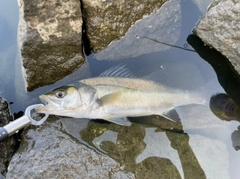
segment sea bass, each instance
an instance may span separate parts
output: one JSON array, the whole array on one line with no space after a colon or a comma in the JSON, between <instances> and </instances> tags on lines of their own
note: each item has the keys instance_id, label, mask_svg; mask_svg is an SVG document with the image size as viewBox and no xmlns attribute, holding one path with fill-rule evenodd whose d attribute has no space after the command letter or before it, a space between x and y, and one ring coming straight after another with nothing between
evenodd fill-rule
<instances>
[{"instance_id":1,"label":"sea bass","mask_svg":"<svg viewBox=\"0 0 240 179\"><path fill-rule=\"evenodd\" d=\"M157 83L155 79L160 77L158 73L153 73L140 79L135 77L123 67L117 69L116 67L98 77L80 80L77 86L63 86L39 97L40 99L46 106L36 108L35 112L78 118L99 119L103 119L117 124L129 126L132 123L125 117L131 117L155 115L160 115L172 121L180 121L179 117L174 107L193 103L204 104L205 102L200 93L191 93L183 90L173 89L161 84Z\"/></svg>"}]
</instances>

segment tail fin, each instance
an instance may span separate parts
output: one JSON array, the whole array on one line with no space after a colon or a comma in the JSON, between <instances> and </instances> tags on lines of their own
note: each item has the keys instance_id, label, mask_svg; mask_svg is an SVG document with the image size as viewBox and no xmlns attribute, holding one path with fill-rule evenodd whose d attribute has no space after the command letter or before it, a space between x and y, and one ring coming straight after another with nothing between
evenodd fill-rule
<instances>
[{"instance_id":1,"label":"tail fin","mask_svg":"<svg viewBox=\"0 0 240 179\"><path fill-rule=\"evenodd\" d=\"M216 95L218 93L225 93L224 89L222 88L217 79L217 77L214 78L205 83L204 86L199 87L194 90L194 93L199 94L201 97L204 105L209 106L210 101L212 96Z\"/></svg>"}]
</instances>

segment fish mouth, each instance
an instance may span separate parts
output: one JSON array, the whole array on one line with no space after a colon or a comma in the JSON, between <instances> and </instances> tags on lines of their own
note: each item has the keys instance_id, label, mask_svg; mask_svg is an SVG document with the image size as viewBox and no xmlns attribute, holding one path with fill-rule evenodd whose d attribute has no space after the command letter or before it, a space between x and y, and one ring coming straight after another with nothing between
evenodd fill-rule
<instances>
[{"instance_id":1,"label":"fish mouth","mask_svg":"<svg viewBox=\"0 0 240 179\"><path fill-rule=\"evenodd\" d=\"M40 95L39 97L41 101L44 106L40 106L36 108L35 107L35 112L40 113L50 113L51 111L55 111L59 106L57 105L50 99L45 95Z\"/></svg>"},{"instance_id":2,"label":"fish mouth","mask_svg":"<svg viewBox=\"0 0 240 179\"><path fill-rule=\"evenodd\" d=\"M45 106L49 105L49 103L47 99L47 97L46 99L44 95L42 95L39 97L43 105Z\"/></svg>"}]
</instances>

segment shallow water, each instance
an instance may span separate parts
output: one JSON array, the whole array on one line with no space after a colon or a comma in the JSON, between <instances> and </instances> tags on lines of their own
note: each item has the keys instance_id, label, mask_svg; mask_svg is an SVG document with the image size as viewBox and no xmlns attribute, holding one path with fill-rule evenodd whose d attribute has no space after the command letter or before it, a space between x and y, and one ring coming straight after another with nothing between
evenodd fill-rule
<instances>
[{"instance_id":1,"label":"shallow water","mask_svg":"<svg viewBox=\"0 0 240 179\"><path fill-rule=\"evenodd\" d=\"M221 120L210 111L208 107L196 105L192 105L179 108L183 120L181 124L176 124L157 116L130 118L133 123L132 127L125 127L100 121L90 121L82 119L62 119L66 129L71 135L100 152L110 156L123 165L126 171L131 171L139 178L146 176L150 178L157 178L160 176L168 178L238 178L240 172L238 169L240 156L239 151L234 150L233 145L240 146L239 140L240 136L239 132L236 132L239 122L233 121L229 122ZM86 57L90 68L91 75L96 76L113 66L120 64L127 64L130 70L135 74L139 76L143 76L163 67L165 73L169 76L171 83L166 85L183 89L193 90L201 87L207 89L208 93L208 101L212 95L220 92L224 94L224 90L217 81L217 76L211 65L200 57L197 53L172 47L169 50L156 52L118 61L102 61L96 60L94 54L92 54ZM0 38L0 43L6 45L0 45L0 58L1 62L0 71L0 95L5 98L8 102L13 102L10 106L12 113L17 113L25 109L29 105L40 102L38 98L39 94L44 93L53 88L59 87L60 83L40 88L32 92L26 93L22 92L24 85L18 77L20 66L15 67L15 63L19 64L19 56L16 38L17 31L18 13L17 3L14 0L0 1ZM190 1L182 1L182 22L181 36L175 45L192 49L190 45L186 45L188 36L198 20L201 14L197 7ZM11 13L7 9L12 8Z\"/></svg>"}]
</instances>

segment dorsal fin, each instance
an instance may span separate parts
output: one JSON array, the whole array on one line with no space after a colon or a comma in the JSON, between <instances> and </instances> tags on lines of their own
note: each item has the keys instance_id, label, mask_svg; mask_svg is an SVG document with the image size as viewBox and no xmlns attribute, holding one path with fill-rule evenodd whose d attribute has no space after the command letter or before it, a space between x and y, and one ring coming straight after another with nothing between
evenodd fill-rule
<instances>
[{"instance_id":1,"label":"dorsal fin","mask_svg":"<svg viewBox=\"0 0 240 179\"><path fill-rule=\"evenodd\" d=\"M147 80L153 81L159 84L162 84L168 86L172 86L172 81L170 79L169 74L168 76L165 69L160 67L160 69L158 69L158 70L151 73L147 75L142 77L142 79Z\"/></svg>"},{"instance_id":2,"label":"dorsal fin","mask_svg":"<svg viewBox=\"0 0 240 179\"><path fill-rule=\"evenodd\" d=\"M116 77L123 77L134 78L136 77L127 67L126 68L127 64L120 64L116 66L115 66L100 74L101 77L107 76Z\"/></svg>"}]
</instances>

